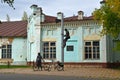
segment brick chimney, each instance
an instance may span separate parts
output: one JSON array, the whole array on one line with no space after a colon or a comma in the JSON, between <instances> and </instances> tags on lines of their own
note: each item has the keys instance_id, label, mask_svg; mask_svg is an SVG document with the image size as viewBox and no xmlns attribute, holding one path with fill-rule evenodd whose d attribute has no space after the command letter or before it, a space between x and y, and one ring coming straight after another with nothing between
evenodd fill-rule
<instances>
[{"instance_id":1,"label":"brick chimney","mask_svg":"<svg viewBox=\"0 0 120 80\"><path fill-rule=\"evenodd\" d=\"M36 18L38 22L40 21L43 22L45 21L45 13L44 15L43 11L41 7L38 7L38 5L34 5L36 4L32 5L30 8L32 9L32 15ZM37 17L35 17L35 16L36 16ZM39 20L39 21L38 21L38 20Z\"/></svg>"},{"instance_id":2,"label":"brick chimney","mask_svg":"<svg viewBox=\"0 0 120 80\"><path fill-rule=\"evenodd\" d=\"M84 12L82 11L78 11L78 20L84 19L83 18Z\"/></svg>"},{"instance_id":3,"label":"brick chimney","mask_svg":"<svg viewBox=\"0 0 120 80\"><path fill-rule=\"evenodd\" d=\"M42 8L40 7L37 6L39 5L34 5L36 4L33 5L30 7L32 10L33 15L38 15L42 14Z\"/></svg>"},{"instance_id":4,"label":"brick chimney","mask_svg":"<svg viewBox=\"0 0 120 80\"><path fill-rule=\"evenodd\" d=\"M60 19L60 21L62 17L62 13L60 12L59 12L57 14L57 19Z\"/></svg>"},{"instance_id":5,"label":"brick chimney","mask_svg":"<svg viewBox=\"0 0 120 80\"><path fill-rule=\"evenodd\" d=\"M29 7L32 9L32 13L33 12L37 11L37 8L38 6L34 4Z\"/></svg>"}]
</instances>

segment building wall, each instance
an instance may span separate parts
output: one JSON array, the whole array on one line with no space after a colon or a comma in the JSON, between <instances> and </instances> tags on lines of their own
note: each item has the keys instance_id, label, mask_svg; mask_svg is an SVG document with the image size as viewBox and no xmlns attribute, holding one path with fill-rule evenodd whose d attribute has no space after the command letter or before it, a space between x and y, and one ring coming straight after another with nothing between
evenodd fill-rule
<instances>
[{"instance_id":1,"label":"building wall","mask_svg":"<svg viewBox=\"0 0 120 80\"><path fill-rule=\"evenodd\" d=\"M27 54L27 44L26 46L27 42L27 39L25 38L15 38L12 43L12 59L14 60L13 64L26 64Z\"/></svg>"},{"instance_id":2,"label":"building wall","mask_svg":"<svg viewBox=\"0 0 120 80\"><path fill-rule=\"evenodd\" d=\"M17 64L15 65L20 64L26 64L26 60L27 56L26 57L27 53L27 47L26 43L27 39L26 38L18 37L13 38L15 37L4 37L6 38L2 38L1 37L0 42L1 47L3 45L7 45L11 44L12 46L11 50L11 54L12 54L10 59L14 60L13 61L12 65L13 64ZM3 59L2 56L2 48L0 48L0 59L2 60ZM4 58L4 62L6 59L7 58Z\"/></svg>"},{"instance_id":3,"label":"building wall","mask_svg":"<svg viewBox=\"0 0 120 80\"><path fill-rule=\"evenodd\" d=\"M42 30L41 34L42 32L41 39L42 37L41 43L42 41L42 47L41 52L43 56L43 43L46 42L56 42L56 53L57 51L56 59L54 60L59 61L57 60L61 61L61 47L60 49L61 45L61 34L58 34L62 31L61 30L59 27L61 26L57 27L57 26L49 28L51 27L48 26L42 26ZM57 47L58 46L60 47Z\"/></svg>"},{"instance_id":4,"label":"building wall","mask_svg":"<svg viewBox=\"0 0 120 80\"><path fill-rule=\"evenodd\" d=\"M70 46L70 45L74 46L74 50L72 51L67 51L67 49L65 46L64 51L64 61L67 62L72 62L76 63L77 62L81 63L86 62L84 63L91 62L89 63L93 62L106 63L107 61L107 57L105 56L107 56L106 52L107 54L106 47L106 36L100 36L101 25L98 24L100 23L94 24L97 22L91 21L86 21L81 24L77 23L79 24L73 23L74 24L69 24L65 23L64 27L68 29L70 33L70 39L67 41L66 46ZM56 41L56 52L57 56L56 61L58 60L61 61L61 56L62 58L61 53L61 26L59 25L46 25L42 26L42 39L43 43L45 41ZM100 41L100 59L96 60L87 60L83 57L85 56L84 49L84 41L94 41L96 40ZM86 22L87 24L87 25L85 24ZM75 24L77 25L74 25Z\"/></svg>"},{"instance_id":5,"label":"building wall","mask_svg":"<svg viewBox=\"0 0 120 80\"><path fill-rule=\"evenodd\" d=\"M82 36L83 38L82 34L83 36L82 31L82 27L77 27L75 28L71 26L72 27L68 27L68 29L70 32L70 39L67 41L66 46L68 46L73 45L74 46L74 50L72 51L67 51L67 47L65 47L64 52L65 50L65 61L68 62L81 62L82 61L83 53L82 55L83 51L83 40ZM67 29L67 26L66 27Z\"/></svg>"},{"instance_id":6,"label":"building wall","mask_svg":"<svg viewBox=\"0 0 120 80\"><path fill-rule=\"evenodd\" d=\"M107 38L107 46L108 46L107 50L109 57L108 58L108 62L112 63L115 62L120 62L120 52L115 50L116 49L114 49L116 45L116 41L119 40L120 37L117 38L119 39L114 39L114 38L108 35Z\"/></svg>"},{"instance_id":7,"label":"building wall","mask_svg":"<svg viewBox=\"0 0 120 80\"><path fill-rule=\"evenodd\" d=\"M28 34L27 39L27 59L29 62L34 61L36 61L36 57L38 52L40 52L40 22L39 24L40 20L40 17L37 15L31 15L31 17L28 24L27 31L27 36Z\"/></svg>"},{"instance_id":8,"label":"building wall","mask_svg":"<svg viewBox=\"0 0 120 80\"><path fill-rule=\"evenodd\" d=\"M79 21L64 22L64 28L67 28L69 30L70 34L70 39L67 41L66 46L74 46L74 47L73 51L67 51L67 47L64 48L64 61L67 63L97 63L101 64L118 61L120 60L120 55L118 53L114 54L115 53L112 49L114 45L113 44L113 40L109 37L105 35L106 36L101 36L100 31L101 31L103 27L102 26L99 22L100 21L90 20L77 20ZM62 61L61 48L61 27L60 23L44 23L42 24L38 22L41 22L42 17L39 12L37 15L31 15L31 17L28 24L28 33L27 50L27 55L28 61L35 61L38 51L39 53L40 51L43 57L43 42L49 41L53 41L56 42L56 57L55 61ZM99 59L85 59L85 41L99 41L99 45L100 57ZM48 61L50 60L45 60Z\"/></svg>"}]
</instances>

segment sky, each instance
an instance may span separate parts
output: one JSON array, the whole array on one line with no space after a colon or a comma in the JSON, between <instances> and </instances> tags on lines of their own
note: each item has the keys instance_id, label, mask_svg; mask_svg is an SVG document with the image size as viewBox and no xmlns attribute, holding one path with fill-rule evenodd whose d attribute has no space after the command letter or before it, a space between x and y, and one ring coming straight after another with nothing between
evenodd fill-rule
<instances>
[{"instance_id":1,"label":"sky","mask_svg":"<svg viewBox=\"0 0 120 80\"><path fill-rule=\"evenodd\" d=\"M57 16L57 12L61 12L63 13L65 17L69 17L75 15L77 15L78 11L82 11L84 12L84 16L91 16L91 14L95 9L96 8L100 8L100 1L103 1L101 0L13 0L15 1L14 4L15 10L11 7L10 7L6 4L0 2L0 20L2 21L6 21L6 15L8 14L10 18L11 21L17 21L21 20L24 11L28 13L27 14L28 16L32 14L32 11L30 7L31 5L35 4L42 8L44 14L45 13L47 15L53 16Z\"/></svg>"}]
</instances>

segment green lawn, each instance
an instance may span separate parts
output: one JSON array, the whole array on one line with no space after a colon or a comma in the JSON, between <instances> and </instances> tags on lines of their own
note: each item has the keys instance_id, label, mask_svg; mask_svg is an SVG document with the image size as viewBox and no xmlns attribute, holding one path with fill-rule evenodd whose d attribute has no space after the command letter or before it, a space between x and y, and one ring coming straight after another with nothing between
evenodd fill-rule
<instances>
[{"instance_id":1,"label":"green lawn","mask_svg":"<svg viewBox=\"0 0 120 80\"><path fill-rule=\"evenodd\" d=\"M9 65L11 66L5 65L0 65L0 69L13 68L30 68L30 66L24 65Z\"/></svg>"}]
</instances>

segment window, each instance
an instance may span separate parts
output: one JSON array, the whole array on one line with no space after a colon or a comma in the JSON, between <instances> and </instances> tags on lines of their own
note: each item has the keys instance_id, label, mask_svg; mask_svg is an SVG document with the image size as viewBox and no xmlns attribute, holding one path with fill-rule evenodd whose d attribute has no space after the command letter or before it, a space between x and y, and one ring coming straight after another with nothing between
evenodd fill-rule
<instances>
[{"instance_id":1,"label":"window","mask_svg":"<svg viewBox=\"0 0 120 80\"><path fill-rule=\"evenodd\" d=\"M2 58L11 58L12 50L12 46L10 45L2 45Z\"/></svg>"},{"instance_id":2,"label":"window","mask_svg":"<svg viewBox=\"0 0 120 80\"><path fill-rule=\"evenodd\" d=\"M69 46L68 45L66 49L68 50L66 51L74 51L74 46L70 45Z\"/></svg>"},{"instance_id":3,"label":"window","mask_svg":"<svg viewBox=\"0 0 120 80\"><path fill-rule=\"evenodd\" d=\"M48 59L52 59L56 58L56 43L54 42L44 42L43 45L43 49L44 47L43 52L43 58Z\"/></svg>"},{"instance_id":4,"label":"window","mask_svg":"<svg viewBox=\"0 0 120 80\"><path fill-rule=\"evenodd\" d=\"M99 41L87 41L86 40L84 49L85 55L85 59L100 59L100 54L99 45Z\"/></svg>"}]
</instances>

